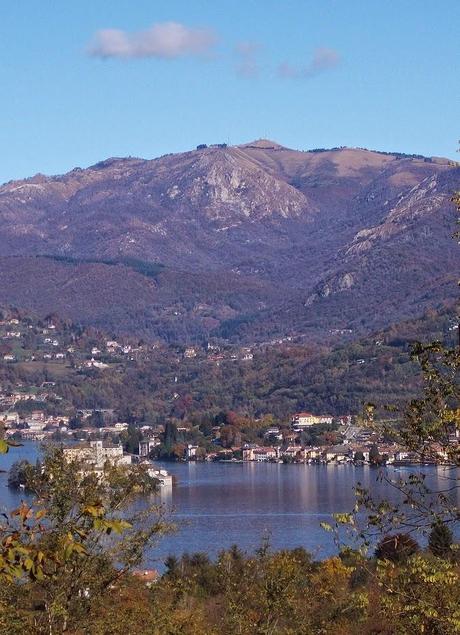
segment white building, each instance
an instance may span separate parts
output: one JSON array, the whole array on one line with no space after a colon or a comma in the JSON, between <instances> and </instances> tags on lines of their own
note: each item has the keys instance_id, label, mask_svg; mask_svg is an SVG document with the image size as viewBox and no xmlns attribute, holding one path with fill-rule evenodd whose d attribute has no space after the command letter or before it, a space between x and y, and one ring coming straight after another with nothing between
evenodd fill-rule
<instances>
[{"instance_id":1,"label":"white building","mask_svg":"<svg viewBox=\"0 0 460 635\"><path fill-rule=\"evenodd\" d=\"M149 456L150 452L160 443L159 439L155 438L151 438L139 442L139 456L144 457L145 457Z\"/></svg>"},{"instance_id":2,"label":"white building","mask_svg":"<svg viewBox=\"0 0 460 635\"><path fill-rule=\"evenodd\" d=\"M103 468L106 462L113 464L131 464L131 457L128 455L124 458L122 444L104 444L103 441L98 440L85 443L72 445L63 449L65 458L69 461L81 461L93 468Z\"/></svg>"},{"instance_id":3,"label":"white building","mask_svg":"<svg viewBox=\"0 0 460 635\"><path fill-rule=\"evenodd\" d=\"M333 461L338 462L342 462L351 461L353 458L353 453L350 447L346 445L338 445L327 448L324 455L327 462L331 462Z\"/></svg>"},{"instance_id":4,"label":"white building","mask_svg":"<svg viewBox=\"0 0 460 635\"><path fill-rule=\"evenodd\" d=\"M197 455L197 452L199 448L199 446L190 444L188 444L185 451L186 455L186 459L190 461L191 460L195 460Z\"/></svg>"},{"instance_id":5,"label":"white building","mask_svg":"<svg viewBox=\"0 0 460 635\"><path fill-rule=\"evenodd\" d=\"M291 424L292 428L296 429L300 429L314 425L323 424L331 424L333 420L333 417L328 415L315 415L311 413L305 412L300 412L293 415L291 419Z\"/></svg>"},{"instance_id":6,"label":"white building","mask_svg":"<svg viewBox=\"0 0 460 635\"><path fill-rule=\"evenodd\" d=\"M279 452L278 448L270 447L257 446L252 448L243 448L243 461L249 461L264 462L272 460L275 460L279 458Z\"/></svg>"},{"instance_id":7,"label":"white building","mask_svg":"<svg viewBox=\"0 0 460 635\"><path fill-rule=\"evenodd\" d=\"M163 487L171 487L173 484L173 480L171 475L167 471L163 469L159 469L153 464L147 461L140 461L140 465L146 468L147 474L152 478L156 479L159 485Z\"/></svg>"},{"instance_id":8,"label":"white building","mask_svg":"<svg viewBox=\"0 0 460 635\"><path fill-rule=\"evenodd\" d=\"M104 369L109 367L109 364L107 364L98 360L95 360L93 356L90 360L85 363L85 367L91 368Z\"/></svg>"}]
</instances>

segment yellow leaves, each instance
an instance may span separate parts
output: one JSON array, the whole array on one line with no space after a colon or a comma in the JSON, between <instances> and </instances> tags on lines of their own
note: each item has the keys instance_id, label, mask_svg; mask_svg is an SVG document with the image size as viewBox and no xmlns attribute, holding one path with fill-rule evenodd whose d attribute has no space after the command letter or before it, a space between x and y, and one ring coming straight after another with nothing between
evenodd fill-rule
<instances>
[{"instance_id":1,"label":"yellow leaves","mask_svg":"<svg viewBox=\"0 0 460 635\"><path fill-rule=\"evenodd\" d=\"M460 408L450 408L445 405L439 414L439 425L453 425L458 428L460 428Z\"/></svg>"},{"instance_id":2,"label":"yellow leaves","mask_svg":"<svg viewBox=\"0 0 460 635\"><path fill-rule=\"evenodd\" d=\"M104 515L105 511L101 503L96 505L88 505L83 508L83 514L94 517L94 518L98 518Z\"/></svg>"},{"instance_id":3,"label":"yellow leaves","mask_svg":"<svg viewBox=\"0 0 460 635\"><path fill-rule=\"evenodd\" d=\"M343 564L340 558L334 557L323 562L321 566L322 571L329 575L333 577L337 576L342 577L347 577L351 569Z\"/></svg>"},{"instance_id":4,"label":"yellow leaves","mask_svg":"<svg viewBox=\"0 0 460 635\"><path fill-rule=\"evenodd\" d=\"M64 561L69 561L74 554L81 556L86 555L86 550L84 546L80 543L75 541L71 534L68 534L64 545L63 552L62 556Z\"/></svg>"},{"instance_id":5,"label":"yellow leaves","mask_svg":"<svg viewBox=\"0 0 460 635\"><path fill-rule=\"evenodd\" d=\"M45 517L46 515L46 510L39 510L35 515L36 520L38 521Z\"/></svg>"},{"instance_id":6,"label":"yellow leaves","mask_svg":"<svg viewBox=\"0 0 460 635\"><path fill-rule=\"evenodd\" d=\"M42 551L35 549L33 545L26 545L20 542L18 534L15 534L5 537L0 546L0 580L3 578L11 582L15 578L21 578L26 574L31 580L39 579L43 579L44 575L43 568L46 560L45 555Z\"/></svg>"},{"instance_id":7,"label":"yellow leaves","mask_svg":"<svg viewBox=\"0 0 460 635\"><path fill-rule=\"evenodd\" d=\"M334 513L333 517L337 524L341 524L346 525L344 524L353 525L354 523L354 518L352 514L350 513Z\"/></svg>"},{"instance_id":8,"label":"yellow leaves","mask_svg":"<svg viewBox=\"0 0 460 635\"><path fill-rule=\"evenodd\" d=\"M0 438L0 454L5 454L9 452L10 447L17 447L22 446L22 444L11 440L9 439L7 440L3 438Z\"/></svg>"},{"instance_id":9,"label":"yellow leaves","mask_svg":"<svg viewBox=\"0 0 460 635\"><path fill-rule=\"evenodd\" d=\"M109 535L113 532L119 534L132 526L129 522L119 519L110 519L104 518L106 511L102 504L98 504L96 505L88 505L84 507L83 512L86 516L90 516L93 520L93 527L95 530L103 532Z\"/></svg>"},{"instance_id":10,"label":"yellow leaves","mask_svg":"<svg viewBox=\"0 0 460 635\"><path fill-rule=\"evenodd\" d=\"M320 565L317 572L314 576L314 585L321 594L329 594L335 592L340 585L346 584L352 569L344 565L340 558L335 557L324 561Z\"/></svg>"},{"instance_id":11,"label":"yellow leaves","mask_svg":"<svg viewBox=\"0 0 460 635\"><path fill-rule=\"evenodd\" d=\"M18 516L23 524L28 520L30 520L34 515L32 508L27 505L23 502L24 503L21 503L20 507L14 510L11 514L13 516Z\"/></svg>"},{"instance_id":12,"label":"yellow leaves","mask_svg":"<svg viewBox=\"0 0 460 635\"><path fill-rule=\"evenodd\" d=\"M410 625L411 630L406 632L432 632L434 623L437 631L447 635L458 633L456 622L459 616L458 603L458 598L460 591L460 580L458 569L450 562L437 558L431 558L421 554L410 558L404 567L379 563L377 570L377 575L382 591L381 601L381 612L389 617L398 613L401 631L406 633L405 625Z\"/></svg>"},{"instance_id":13,"label":"yellow leaves","mask_svg":"<svg viewBox=\"0 0 460 635\"><path fill-rule=\"evenodd\" d=\"M109 535L113 532L120 534L126 529L130 528L131 524L125 521L121 520L114 520L102 519L98 518L94 520L94 528L99 531L103 532Z\"/></svg>"}]
</instances>

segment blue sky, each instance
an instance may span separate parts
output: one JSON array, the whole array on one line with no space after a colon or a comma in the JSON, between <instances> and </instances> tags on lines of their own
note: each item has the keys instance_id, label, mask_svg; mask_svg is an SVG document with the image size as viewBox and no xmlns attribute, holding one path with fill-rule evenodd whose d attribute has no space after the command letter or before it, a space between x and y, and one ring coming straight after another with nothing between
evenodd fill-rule
<instances>
[{"instance_id":1,"label":"blue sky","mask_svg":"<svg viewBox=\"0 0 460 635\"><path fill-rule=\"evenodd\" d=\"M47 0L23 0L2 5L0 33L1 125L0 182L37 173L62 173L76 166L84 167L110 156L140 156L148 158L192 148L199 143L229 142L235 144L266 136L296 149L345 145L456 157L460 115L460 49L459 44L460 4L459 0L391 0L167 0L78 0L72 3Z\"/></svg>"}]
</instances>

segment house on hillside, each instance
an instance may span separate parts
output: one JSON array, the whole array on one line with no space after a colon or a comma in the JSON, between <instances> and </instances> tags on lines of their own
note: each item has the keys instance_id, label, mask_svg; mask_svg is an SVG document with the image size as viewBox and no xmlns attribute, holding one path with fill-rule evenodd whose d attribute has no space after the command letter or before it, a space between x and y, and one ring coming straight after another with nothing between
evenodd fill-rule
<instances>
[{"instance_id":1,"label":"house on hillside","mask_svg":"<svg viewBox=\"0 0 460 635\"><path fill-rule=\"evenodd\" d=\"M264 439L270 438L277 441L282 441L283 439L283 435L278 426L272 426L267 429L264 433Z\"/></svg>"},{"instance_id":2,"label":"house on hillside","mask_svg":"<svg viewBox=\"0 0 460 635\"><path fill-rule=\"evenodd\" d=\"M300 429L314 425L323 424L331 424L333 420L333 417L329 415L315 415L311 413L307 412L300 412L294 414L291 419L291 425L293 429Z\"/></svg>"},{"instance_id":3,"label":"house on hillside","mask_svg":"<svg viewBox=\"0 0 460 635\"><path fill-rule=\"evenodd\" d=\"M100 361L96 360L92 356L91 360L87 361L84 365L88 368L90 368L105 369L109 367L109 364L104 363Z\"/></svg>"}]
</instances>

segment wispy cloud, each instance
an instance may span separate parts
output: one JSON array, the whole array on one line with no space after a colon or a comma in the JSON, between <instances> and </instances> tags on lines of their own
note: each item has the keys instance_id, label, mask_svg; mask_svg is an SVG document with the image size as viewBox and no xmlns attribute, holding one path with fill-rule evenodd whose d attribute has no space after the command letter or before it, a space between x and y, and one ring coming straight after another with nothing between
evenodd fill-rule
<instances>
[{"instance_id":1,"label":"wispy cloud","mask_svg":"<svg viewBox=\"0 0 460 635\"><path fill-rule=\"evenodd\" d=\"M315 50L312 60L309 65L304 70L304 74L310 76L317 74L324 71L332 69L338 66L340 62L340 55L336 50L329 48L319 48Z\"/></svg>"},{"instance_id":2,"label":"wispy cloud","mask_svg":"<svg viewBox=\"0 0 460 635\"><path fill-rule=\"evenodd\" d=\"M326 71L334 69L340 64L341 58L338 52L334 49L322 47L315 50L312 58L308 65L303 67L298 67L286 62L284 62L278 66L278 75L283 78L309 78Z\"/></svg>"},{"instance_id":3,"label":"wispy cloud","mask_svg":"<svg viewBox=\"0 0 460 635\"><path fill-rule=\"evenodd\" d=\"M254 78L258 76L261 70L257 59L257 55L261 47L257 42L245 41L237 43L235 50L238 57L238 62L236 68L238 75L247 78Z\"/></svg>"},{"instance_id":4,"label":"wispy cloud","mask_svg":"<svg viewBox=\"0 0 460 635\"><path fill-rule=\"evenodd\" d=\"M116 29L105 29L97 32L88 48L88 53L93 56L104 58L151 58L172 59L187 56L208 56L217 43L217 36L213 30L202 28L192 28L176 22L156 23L148 29L132 33Z\"/></svg>"},{"instance_id":5,"label":"wispy cloud","mask_svg":"<svg viewBox=\"0 0 460 635\"><path fill-rule=\"evenodd\" d=\"M299 69L287 62L284 62L279 65L277 70L280 77L285 78L294 78L299 77L301 73L301 69Z\"/></svg>"}]
</instances>

